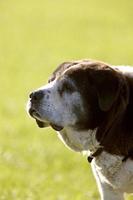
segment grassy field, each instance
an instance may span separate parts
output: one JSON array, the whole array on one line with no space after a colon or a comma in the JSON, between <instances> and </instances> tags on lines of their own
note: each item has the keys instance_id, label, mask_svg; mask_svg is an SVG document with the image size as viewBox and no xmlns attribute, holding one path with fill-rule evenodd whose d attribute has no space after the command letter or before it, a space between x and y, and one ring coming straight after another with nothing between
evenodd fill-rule
<instances>
[{"instance_id":1,"label":"grassy field","mask_svg":"<svg viewBox=\"0 0 133 200\"><path fill-rule=\"evenodd\" d=\"M0 3L0 97L0 200L94 200L98 200L99 196L95 182L86 158L67 149L64 146L58 139L55 132L51 129L38 129L33 120L29 119L26 113L25 108L29 92L45 83L48 77L57 65L64 60L87 58L92 58L102 60L114 64L126 64L133 65L133 1L129 0L114 0L110 1L102 0L103 1L95 0L37 0L25 0L21 1L17 0L1 0ZM133 200L133 197L126 196L128 200Z\"/></svg>"}]
</instances>

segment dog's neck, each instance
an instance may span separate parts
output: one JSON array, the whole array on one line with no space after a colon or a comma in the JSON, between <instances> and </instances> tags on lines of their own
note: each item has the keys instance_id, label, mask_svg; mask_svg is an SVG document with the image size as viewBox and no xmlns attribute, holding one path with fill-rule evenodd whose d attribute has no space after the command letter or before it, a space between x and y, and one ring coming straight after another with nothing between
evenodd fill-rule
<instances>
[{"instance_id":1,"label":"dog's neck","mask_svg":"<svg viewBox=\"0 0 133 200\"><path fill-rule=\"evenodd\" d=\"M100 149L100 145L96 138L96 136L97 128L93 130L79 131L75 130L71 128L64 128L62 131L58 132L58 135L59 137L63 142L66 146L75 151L80 152L88 152L92 154L96 152L99 147Z\"/></svg>"}]
</instances>

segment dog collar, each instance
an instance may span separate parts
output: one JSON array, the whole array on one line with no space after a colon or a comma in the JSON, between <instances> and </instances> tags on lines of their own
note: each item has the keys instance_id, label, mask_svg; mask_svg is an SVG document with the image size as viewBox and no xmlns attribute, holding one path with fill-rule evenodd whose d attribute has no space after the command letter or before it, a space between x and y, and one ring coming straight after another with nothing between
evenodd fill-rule
<instances>
[{"instance_id":1,"label":"dog collar","mask_svg":"<svg viewBox=\"0 0 133 200\"><path fill-rule=\"evenodd\" d=\"M104 148L102 147L98 148L100 149L96 149L98 150L91 155L87 157L88 162L91 163L94 158L98 156L103 152ZM131 151L125 156L124 157L122 160L122 162L128 161L126 160L129 158L133 158L133 151Z\"/></svg>"},{"instance_id":2,"label":"dog collar","mask_svg":"<svg viewBox=\"0 0 133 200\"><path fill-rule=\"evenodd\" d=\"M91 163L93 159L94 158L98 156L103 152L104 148L103 147L99 147L101 148L98 148L96 152L95 152L89 156L87 158L88 162Z\"/></svg>"}]
</instances>

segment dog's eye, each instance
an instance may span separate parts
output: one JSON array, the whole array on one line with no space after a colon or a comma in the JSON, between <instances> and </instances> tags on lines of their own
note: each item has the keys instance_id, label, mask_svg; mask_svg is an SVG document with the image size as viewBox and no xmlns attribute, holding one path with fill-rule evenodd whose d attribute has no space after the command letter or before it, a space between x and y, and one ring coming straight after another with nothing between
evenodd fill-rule
<instances>
[{"instance_id":1,"label":"dog's eye","mask_svg":"<svg viewBox=\"0 0 133 200\"><path fill-rule=\"evenodd\" d=\"M64 92L70 93L74 92L75 89L74 86L69 83L65 82L64 82L60 88L58 90L61 96Z\"/></svg>"}]
</instances>

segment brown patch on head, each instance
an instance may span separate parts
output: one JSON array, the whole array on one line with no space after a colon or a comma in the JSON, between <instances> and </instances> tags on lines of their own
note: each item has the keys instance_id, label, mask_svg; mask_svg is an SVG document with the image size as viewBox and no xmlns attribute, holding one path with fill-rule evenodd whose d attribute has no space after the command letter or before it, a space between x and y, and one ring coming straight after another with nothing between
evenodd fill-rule
<instances>
[{"instance_id":1,"label":"brown patch on head","mask_svg":"<svg viewBox=\"0 0 133 200\"><path fill-rule=\"evenodd\" d=\"M123 79L121 81L121 74L118 73L114 70L106 65L101 64L100 66L98 62L98 66L95 66L92 70L88 70L90 71L91 82L95 88L97 93L98 100L100 108L103 111L109 111L112 107L115 101L116 101L120 91Z\"/></svg>"},{"instance_id":2,"label":"brown patch on head","mask_svg":"<svg viewBox=\"0 0 133 200\"><path fill-rule=\"evenodd\" d=\"M70 62L72 61L68 62L65 62L59 65L55 71L53 73L49 79L48 82L54 81L57 77L61 76L65 70L74 65L78 63L74 62Z\"/></svg>"},{"instance_id":3,"label":"brown patch on head","mask_svg":"<svg viewBox=\"0 0 133 200\"><path fill-rule=\"evenodd\" d=\"M61 76L64 72L66 70L73 66L81 63L82 61L82 63L85 62L85 63L91 61L89 60L78 60L76 61L70 61L61 63L53 73L49 79L48 82L54 81L56 78Z\"/></svg>"},{"instance_id":4,"label":"brown patch on head","mask_svg":"<svg viewBox=\"0 0 133 200\"><path fill-rule=\"evenodd\" d=\"M59 86L58 91L61 97L64 93L65 92L71 94L72 94L75 90L74 84L73 86L68 80L63 80L61 85L60 83L60 88Z\"/></svg>"},{"instance_id":5,"label":"brown patch on head","mask_svg":"<svg viewBox=\"0 0 133 200\"><path fill-rule=\"evenodd\" d=\"M81 90L79 90L83 93L89 94L89 90L93 88L97 94L99 105L101 110L103 111L107 111L110 109L117 98L122 82L121 79L121 74L117 72L106 64L101 62L88 60L89 61L82 61L73 67L73 66L67 70L65 74L66 74L73 79Z\"/></svg>"}]
</instances>

